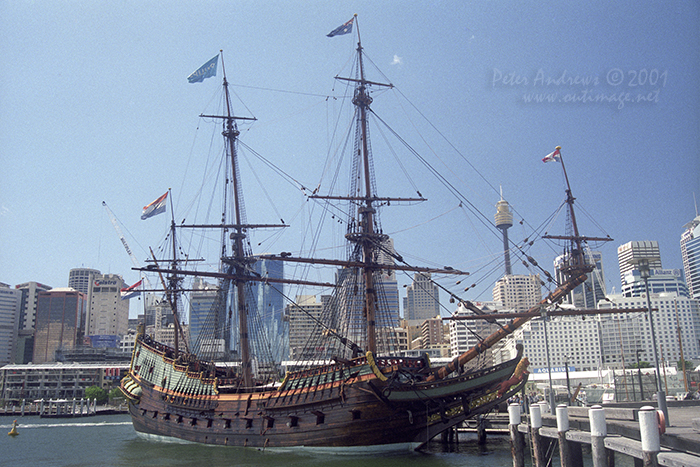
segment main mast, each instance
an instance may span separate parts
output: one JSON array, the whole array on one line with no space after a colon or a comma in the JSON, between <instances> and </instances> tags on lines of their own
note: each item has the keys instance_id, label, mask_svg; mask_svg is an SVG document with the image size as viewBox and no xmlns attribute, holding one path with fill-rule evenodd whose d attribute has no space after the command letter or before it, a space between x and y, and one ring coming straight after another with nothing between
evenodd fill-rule
<instances>
[{"instance_id":1,"label":"main mast","mask_svg":"<svg viewBox=\"0 0 700 467\"><path fill-rule=\"evenodd\" d=\"M223 52L221 51L226 114L222 116L208 115L202 117L219 118L224 120L224 129L222 133L227 143L226 147L231 166L231 178L233 186L233 205L235 224L225 226L224 233L230 228L234 231L229 235L232 242L232 251L230 257L222 250L222 261L229 274L233 274L236 293L236 302L238 313L238 322L240 333L239 341L241 356L241 375L245 387L253 387L253 381L247 316L249 312L246 300L245 286L247 282L244 278L248 275L246 271L247 258L244 247L244 241L246 237L245 228L242 219L243 208L240 193L240 181L238 177L237 140L240 133L236 125L236 120L255 120L254 118L240 117L234 116L231 109L230 95L223 60ZM226 350L230 350L230 332L226 331L224 338ZM229 319L231 319L231 312L229 308Z\"/></svg>"}]
</instances>

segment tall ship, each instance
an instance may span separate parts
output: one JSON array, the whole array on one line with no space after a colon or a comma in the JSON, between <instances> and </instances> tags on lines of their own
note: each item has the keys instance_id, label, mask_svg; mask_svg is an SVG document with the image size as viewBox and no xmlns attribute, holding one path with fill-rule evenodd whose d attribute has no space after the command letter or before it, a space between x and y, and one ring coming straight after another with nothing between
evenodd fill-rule
<instances>
[{"instance_id":1,"label":"tall ship","mask_svg":"<svg viewBox=\"0 0 700 467\"><path fill-rule=\"evenodd\" d=\"M569 277L528 313L505 324L445 366L433 366L427 356L407 357L398 352L397 317L389 305L382 275L391 270L465 277L466 272L452 269L411 266L389 246L379 220L380 210L392 204L423 202L421 194L416 199L380 196L375 179L368 125L372 101L370 90L392 86L366 79L363 52L358 30L354 76L338 79L353 85L354 118L351 189L344 195L314 193L308 198L322 205L340 205L332 214L343 218L346 257L339 259L304 258L285 253L261 256L253 254L249 232L274 225L248 223L243 202L238 154L241 117L234 115L225 70L223 74L223 114L204 116L222 124L226 167L225 199L232 209L222 215L220 223L201 225L172 222L170 236L172 257L166 260L153 259L144 271L158 274L165 289L165 299L174 313L175 345L167 345L140 331L128 372L121 382L136 432L147 437L167 437L205 444L263 448L343 449L353 451L419 449L438 434L480 414L486 413L522 389L527 379L527 361L520 346L517 357L500 364L466 365L531 318L540 316L541 309L557 303L585 279L591 267L585 264L580 245L571 247ZM255 287L285 282L311 286L320 285L311 281L273 278L256 271L254 264L262 259L335 267L335 280L324 285L333 290L318 316L306 313L316 329L309 331L307 345L289 357L296 360L284 374L265 337ZM180 326L181 295L185 278L194 276L218 283L196 341L189 343ZM202 228L221 237L219 271L194 271L191 257L178 257L178 231Z\"/></svg>"}]
</instances>

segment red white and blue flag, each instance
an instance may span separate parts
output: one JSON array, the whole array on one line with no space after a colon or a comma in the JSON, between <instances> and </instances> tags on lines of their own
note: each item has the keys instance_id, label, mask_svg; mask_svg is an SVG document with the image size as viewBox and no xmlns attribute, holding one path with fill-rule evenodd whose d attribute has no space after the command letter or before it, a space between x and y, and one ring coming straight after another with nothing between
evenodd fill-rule
<instances>
[{"instance_id":1,"label":"red white and blue flag","mask_svg":"<svg viewBox=\"0 0 700 467\"><path fill-rule=\"evenodd\" d=\"M166 200L168 193L167 191L166 193L151 203L144 207L142 212L141 219L144 220L164 212L166 211Z\"/></svg>"},{"instance_id":2,"label":"red white and blue flag","mask_svg":"<svg viewBox=\"0 0 700 467\"><path fill-rule=\"evenodd\" d=\"M353 18L335 29L328 34L327 33L327 37L334 37L334 36L347 34L352 32L352 27L354 20L354 16Z\"/></svg>"},{"instance_id":3,"label":"red white and blue flag","mask_svg":"<svg viewBox=\"0 0 700 467\"><path fill-rule=\"evenodd\" d=\"M136 283L128 287L120 289L121 300L126 300L140 295L141 291L139 289L143 281L143 278Z\"/></svg>"},{"instance_id":4,"label":"red white and blue flag","mask_svg":"<svg viewBox=\"0 0 700 467\"><path fill-rule=\"evenodd\" d=\"M545 156L542 160L543 162L558 161L562 158L561 157L560 151L561 147L557 146L555 150L551 153Z\"/></svg>"}]
</instances>

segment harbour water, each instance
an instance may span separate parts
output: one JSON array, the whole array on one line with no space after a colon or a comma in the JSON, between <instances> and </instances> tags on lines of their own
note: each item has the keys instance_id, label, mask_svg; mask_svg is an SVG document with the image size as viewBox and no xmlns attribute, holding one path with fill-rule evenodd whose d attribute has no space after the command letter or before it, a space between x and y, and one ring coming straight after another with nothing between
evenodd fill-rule
<instances>
[{"instance_id":1,"label":"harbour water","mask_svg":"<svg viewBox=\"0 0 700 467\"><path fill-rule=\"evenodd\" d=\"M256 466L303 467L327 466L342 467L445 467L458 466L481 467L507 467L512 466L508 437L490 436L486 446L479 446L472 434L462 434L458 444L447 447L438 442L432 442L424 452L410 452L379 455L339 455L317 454L295 451L288 452L268 451L264 452L252 449L172 443L141 439L134 430L128 415L98 416L74 419L48 419L36 417L17 417L19 436L13 437L5 435L11 428L13 417L0 417L0 454L4 465L15 467L28 466L104 467L119 466L168 466L217 467Z\"/></svg>"}]
</instances>

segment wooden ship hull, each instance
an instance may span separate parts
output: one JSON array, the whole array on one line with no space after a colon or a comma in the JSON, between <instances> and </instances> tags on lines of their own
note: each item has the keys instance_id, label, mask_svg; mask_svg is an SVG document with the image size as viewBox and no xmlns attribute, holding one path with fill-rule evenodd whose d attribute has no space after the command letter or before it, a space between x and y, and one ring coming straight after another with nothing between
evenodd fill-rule
<instances>
[{"instance_id":1,"label":"wooden ship hull","mask_svg":"<svg viewBox=\"0 0 700 467\"><path fill-rule=\"evenodd\" d=\"M261 448L340 448L417 449L441 432L479 414L488 411L521 389L527 379L527 360L520 354L514 359L499 365L438 381L416 381L429 372L425 358L375 358L370 354L347 362L321 366L287 375L282 384L275 388L260 388L254 391L237 391L227 385L226 378L192 370L194 365L181 365L167 356L170 350L139 340L137 344L128 376L122 380L122 390L130 399L129 407L135 430L145 436L169 437L198 443Z\"/></svg>"}]
</instances>

